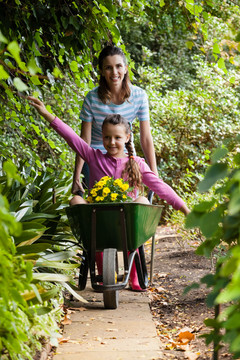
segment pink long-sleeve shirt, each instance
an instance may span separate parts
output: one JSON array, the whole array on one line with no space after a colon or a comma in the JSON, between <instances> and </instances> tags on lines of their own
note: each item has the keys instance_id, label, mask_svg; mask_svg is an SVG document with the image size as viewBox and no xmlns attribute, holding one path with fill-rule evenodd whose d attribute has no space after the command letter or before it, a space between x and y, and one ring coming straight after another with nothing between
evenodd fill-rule
<instances>
[{"instance_id":1,"label":"pink long-sleeve shirt","mask_svg":"<svg viewBox=\"0 0 240 360\"><path fill-rule=\"evenodd\" d=\"M50 125L60 136L64 138L71 148L87 162L90 172L89 187L92 188L97 180L98 181L104 176L112 176L116 179L122 177L122 173L128 160L128 157L120 158L115 158L107 154L103 154L100 150L92 148L66 124L56 117ZM169 185L165 183L153 173L143 158L136 156L134 158L139 165L142 176L142 182L162 199L166 200L174 209L179 210L184 204L184 202Z\"/></svg>"}]
</instances>

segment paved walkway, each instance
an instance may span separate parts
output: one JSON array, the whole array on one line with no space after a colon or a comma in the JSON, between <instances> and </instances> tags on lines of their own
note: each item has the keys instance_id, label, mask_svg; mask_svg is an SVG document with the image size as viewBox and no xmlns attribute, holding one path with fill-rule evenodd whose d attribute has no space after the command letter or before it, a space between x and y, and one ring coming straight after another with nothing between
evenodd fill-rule
<instances>
[{"instance_id":1,"label":"paved walkway","mask_svg":"<svg viewBox=\"0 0 240 360\"><path fill-rule=\"evenodd\" d=\"M64 326L64 331L63 336L66 342L61 344L57 349L56 355L54 355L53 360L137 360L141 359L152 360L161 360L160 341L157 336L155 326L150 312L148 296L144 293L137 293L124 289L119 292L119 307L115 310L105 310L103 304L103 295L93 291L89 284L86 289L79 293L90 303L86 304L79 302L70 302L70 308L74 310L70 317L72 323Z\"/></svg>"}]
</instances>

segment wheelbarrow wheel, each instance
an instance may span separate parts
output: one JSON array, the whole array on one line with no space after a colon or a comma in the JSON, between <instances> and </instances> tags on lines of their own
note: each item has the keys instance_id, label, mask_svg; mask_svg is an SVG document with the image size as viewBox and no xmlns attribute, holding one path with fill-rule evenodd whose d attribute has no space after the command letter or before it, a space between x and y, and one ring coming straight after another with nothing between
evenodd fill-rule
<instances>
[{"instance_id":1,"label":"wheelbarrow wheel","mask_svg":"<svg viewBox=\"0 0 240 360\"><path fill-rule=\"evenodd\" d=\"M109 249L104 249L103 256L103 285L114 285L116 282L116 275L118 271L117 258L117 251L116 249L108 248ZM118 306L118 297L119 293L118 290L111 290L107 291L104 291L103 294L104 305L106 309L116 309Z\"/></svg>"}]
</instances>

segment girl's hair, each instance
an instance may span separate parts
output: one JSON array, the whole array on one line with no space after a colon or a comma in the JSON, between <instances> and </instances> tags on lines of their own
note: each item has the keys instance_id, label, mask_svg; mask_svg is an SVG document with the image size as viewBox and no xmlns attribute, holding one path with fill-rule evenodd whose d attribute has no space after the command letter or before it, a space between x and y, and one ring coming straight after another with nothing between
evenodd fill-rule
<instances>
[{"instance_id":1,"label":"girl's hair","mask_svg":"<svg viewBox=\"0 0 240 360\"><path fill-rule=\"evenodd\" d=\"M105 104L110 102L111 100L111 92L104 76L102 76L101 72L103 69L103 65L104 59L108 56L120 55L122 58L125 65L127 65L126 59L125 55L121 49L113 45L109 45L104 48L103 49L100 54L98 60L98 64L100 72L100 78L99 82L98 95L101 101ZM131 93L130 86L130 82L128 70L127 71L123 79L121 93L122 100L123 102L129 98Z\"/></svg>"},{"instance_id":2,"label":"girl's hair","mask_svg":"<svg viewBox=\"0 0 240 360\"><path fill-rule=\"evenodd\" d=\"M133 157L134 152L132 143L131 136L129 140L125 145L128 152L128 155L129 159L122 173L122 177L123 179L125 175L127 175L127 179L130 187L138 188L139 189L141 187L142 183L142 175L138 164L134 159L134 155ZM102 126L102 131L106 124L118 125L122 125L125 129L126 130L126 134L131 134L131 130L130 125L126 118L118 114L109 114L104 120Z\"/></svg>"}]
</instances>

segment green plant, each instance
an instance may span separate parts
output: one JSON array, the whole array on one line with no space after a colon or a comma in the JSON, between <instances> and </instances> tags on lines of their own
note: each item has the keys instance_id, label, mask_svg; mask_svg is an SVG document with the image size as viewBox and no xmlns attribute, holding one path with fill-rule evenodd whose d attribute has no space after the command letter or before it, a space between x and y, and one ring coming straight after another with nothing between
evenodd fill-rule
<instances>
[{"instance_id":1,"label":"green plant","mask_svg":"<svg viewBox=\"0 0 240 360\"><path fill-rule=\"evenodd\" d=\"M239 320L240 308L239 274L240 254L240 226L239 228L240 220L240 157L239 148L240 138L238 135L236 138L228 141L220 148L215 151L212 156L212 165L208 168L204 179L200 182L199 187L200 191L207 191L214 186L214 193L211 199L207 201L203 201L196 205L188 216L186 222L186 227L199 227L206 240L197 248L197 253L206 256L210 256L213 251L217 257L216 269L214 274L209 274L202 278L201 282L207 285L211 290L207 298L207 302L208 306L215 307L215 319L206 319L205 324L213 329L206 337L207 344L213 341L214 345L215 359L217 359L217 352L223 341L229 344L229 348L235 358L239 358L240 354L240 348L239 344L240 332ZM220 305L224 307L220 312ZM192 288L199 285L193 284Z\"/></svg>"},{"instance_id":2,"label":"green plant","mask_svg":"<svg viewBox=\"0 0 240 360\"><path fill-rule=\"evenodd\" d=\"M129 188L129 184L121 178L115 179L113 177L105 176L98 181L90 191L90 196L88 196L86 200L90 203L95 203L118 202L124 202L132 200L128 195L128 192L132 190L130 189Z\"/></svg>"},{"instance_id":3,"label":"green plant","mask_svg":"<svg viewBox=\"0 0 240 360\"><path fill-rule=\"evenodd\" d=\"M14 164L10 161L3 164L4 174L0 180L0 188L1 192L0 201L1 205L0 212L0 245L1 258L0 273L1 288L0 303L0 332L1 336L0 351L3 358L10 356L13 360L21 357L32 359L36 349L40 348L42 338L50 339L51 343L56 347L59 330L56 321L59 321L62 311L60 307L62 300L62 290L65 288L84 301L74 290L70 285L73 284L73 276L70 272L79 266L79 261L76 257L75 249L76 245L69 228L64 210L64 203L68 197L69 188L67 179L59 173L59 179L52 179L42 175L35 178L31 177L35 172L28 172L24 168L25 182L19 175Z\"/></svg>"}]
</instances>

